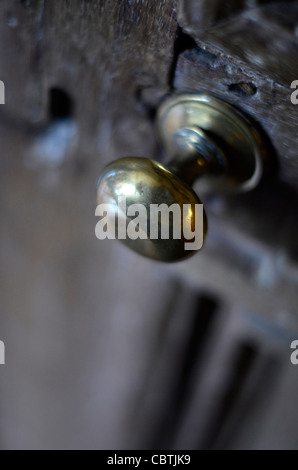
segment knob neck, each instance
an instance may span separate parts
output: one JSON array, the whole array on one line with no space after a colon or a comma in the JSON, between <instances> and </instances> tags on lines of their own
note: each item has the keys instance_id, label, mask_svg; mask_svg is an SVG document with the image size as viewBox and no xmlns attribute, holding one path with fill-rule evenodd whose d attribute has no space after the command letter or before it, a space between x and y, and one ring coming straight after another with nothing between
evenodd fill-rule
<instances>
[{"instance_id":1,"label":"knob neck","mask_svg":"<svg viewBox=\"0 0 298 470\"><path fill-rule=\"evenodd\" d=\"M174 134L174 139L176 150L176 155L166 167L184 181L191 185L200 177L207 174L212 175L220 175L225 173L226 169L226 159L223 152L215 141L215 139L200 128L194 126L180 129Z\"/></svg>"},{"instance_id":2,"label":"knob neck","mask_svg":"<svg viewBox=\"0 0 298 470\"><path fill-rule=\"evenodd\" d=\"M228 104L214 97L200 94L179 94L167 99L158 110L157 121L157 127L159 138L168 155L175 157L170 163L170 169L183 180L192 185L196 179L204 175L208 181L208 187L216 192L244 192L254 189L259 183L262 177L264 162L267 157L267 151L264 146L261 136L247 117Z\"/></svg>"}]
</instances>

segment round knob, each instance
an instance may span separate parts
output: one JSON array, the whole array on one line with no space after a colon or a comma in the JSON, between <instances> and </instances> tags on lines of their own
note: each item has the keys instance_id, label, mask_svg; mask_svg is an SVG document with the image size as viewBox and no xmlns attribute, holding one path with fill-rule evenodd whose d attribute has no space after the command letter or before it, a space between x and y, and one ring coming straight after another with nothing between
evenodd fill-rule
<instances>
[{"instance_id":1,"label":"round knob","mask_svg":"<svg viewBox=\"0 0 298 470\"><path fill-rule=\"evenodd\" d=\"M120 159L108 165L104 170L98 181L97 191L98 215L102 217L106 213L107 235L120 240L135 251L152 259L168 262L179 261L195 253L202 247L207 230L207 220L200 200L191 187L198 178L204 176L211 186L221 190L246 191L253 189L259 182L262 176L264 151L260 135L247 119L229 105L212 97L204 95L181 95L166 101L159 110L157 120L158 134L166 150L173 158L167 167L151 159L133 157Z\"/></svg>"},{"instance_id":2,"label":"round knob","mask_svg":"<svg viewBox=\"0 0 298 470\"><path fill-rule=\"evenodd\" d=\"M109 214L112 225L115 221L118 229L120 220L126 229L122 237L116 229L116 237L129 247L141 254L155 260L169 262L181 260L195 253L202 243L197 244L188 237L185 237L185 227L189 227L190 234L196 233L205 236L207 228L207 222L205 217L194 217L199 212L195 209L202 203L189 185L185 183L172 172L159 163L149 159L132 157L120 159L108 165L103 172L98 182L97 193L97 201L99 205L109 205L110 209ZM127 210L137 204L144 209L144 213L141 230L148 229L137 238L126 233L129 225L135 218L135 214L128 215ZM163 218L160 210L153 221L152 209L162 208L166 211ZM167 209L174 206L178 209L176 213L167 212ZM175 231L180 226L175 238ZM152 237L152 228L155 233ZM184 247L189 244L188 250Z\"/></svg>"}]
</instances>

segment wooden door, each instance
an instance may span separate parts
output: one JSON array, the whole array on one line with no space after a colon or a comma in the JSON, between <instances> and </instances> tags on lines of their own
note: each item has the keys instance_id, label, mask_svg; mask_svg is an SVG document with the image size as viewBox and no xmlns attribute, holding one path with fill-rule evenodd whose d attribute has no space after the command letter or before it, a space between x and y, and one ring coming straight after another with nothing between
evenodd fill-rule
<instances>
[{"instance_id":1,"label":"wooden door","mask_svg":"<svg viewBox=\"0 0 298 470\"><path fill-rule=\"evenodd\" d=\"M146 0L1 0L0 5L0 79L5 83L5 105L0 106L0 208L1 216L0 245L1 295L0 338L6 345L6 366L0 366L0 448L93 448L97 449L154 448L297 448L295 396L298 384L296 368L291 364L291 341L298 338L297 305L297 186L298 176L297 143L297 109L291 100L291 83L298 78L297 51L298 6L296 1ZM166 96L182 91L213 93L247 113L266 133L270 147L270 170L261 186L251 194L234 197L203 195L210 222L209 236L202 254L184 263L168 266L141 258L118 243L95 240L95 184L104 164L122 156L147 156L166 161L155 135L155 112Z\"/></svg>"}]
</instances>

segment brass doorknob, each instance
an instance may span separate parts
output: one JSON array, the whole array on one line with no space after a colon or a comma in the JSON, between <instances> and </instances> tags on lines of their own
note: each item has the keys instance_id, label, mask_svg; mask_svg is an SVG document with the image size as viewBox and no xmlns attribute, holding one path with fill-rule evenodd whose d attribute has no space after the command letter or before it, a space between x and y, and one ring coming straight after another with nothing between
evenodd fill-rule
<instances>
[{"instance_id":1,"label":"brass doorknob","mask_svg":"<svg viewBox=\"0 0 298 470\"><path fill-rule=\"evenodd\" d=\"M133 157L119 159L108 165L100 176L97 187L97 199L98 207L112 207L112 217L114 221L123 220L125 229L120 234L119 227L116 223L115 237L140 254L156 260L168 262L178 261L196 253L202 244L188 243L190 239L181 228L180 236L174 230L178 220L169 215L168 219L159 216L154 219L156 227L154 238L150 236L153 223L150 207L177 207L181 209L179 222L180 228L188 225L190 234L201 233L201 243L205 237L207 230L207 221L204 211L196 211L201 205L201 201L191 187L198 178L203 178L217 191L249 191L259 183L263 172L263 148L259 134L245 117L229 105L211 96L184 94L167 100L158 111L157 126L159 137L166 150L173 158L166 167L152 159ZM133 212L129 213L126 208L137 205L148 209L142 227L139 226L139 236L127 236L126 230L132 220ZM126 201L125 208L118 206L120 199ZM168 237L162 237L164 229ZM199 212L201 217L195 218ZM97 215L104 216L99 211Z\"/></svg>"}]
</instances>

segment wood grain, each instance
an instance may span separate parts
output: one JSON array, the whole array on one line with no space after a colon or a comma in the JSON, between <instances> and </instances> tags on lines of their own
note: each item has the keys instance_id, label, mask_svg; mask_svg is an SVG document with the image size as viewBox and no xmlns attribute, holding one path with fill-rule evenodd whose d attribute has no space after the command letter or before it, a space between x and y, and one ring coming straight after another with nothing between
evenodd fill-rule
<instances>
[{"instance_id":1,"label":"wood grain","mask_svg":"<svg viewBox=\"0 0 298 470\"><path fill-rule=\"evenodd\" d=\"M7 368L1 369L0 396L0 447L6 449L73 449L158 448L197 448L205 439L206 427L213 418L233 371L233 362L243 341L257 342L264 355L274 352L290 369L288 338L297 333L297 225L295 193L279 183L261 187L253 194L230 199L205 197L210 224L207 245L202 254L184 264L168 267L140 258L117 243L99 242L94 237L95 186L99 173L106 162L125 155L160 156L154 132L154 113L162 98L174 88L215 92L257 119L272 138L279 152L283 179L295 185L297 180L293 112L286 106L285 62L290 56L279 54L281 66L277 66L271 52L265 72L241 57L243 41L240 50L219 35L230 30L235 16L247 29L251 22L270 28L269 21L241 16L247 9L248 2L180 1L180 24L198 43L193 50L182 52L185 45L177 32L177 1L171 0L0 0L0 79L6 83L7 101L0 114L1 151L0 158L0 275L1 281L0 312L0 338L7 346ZM73 113L68 117L77 127L77 134L58 165L51 166L42 153L32 161L33 150L39 138L51 133L57 123L49 113L50 90L61 89L73 102ZM289 395L285 392L279 405L282 426L274 424L273 442L291 436L291 445L295 446L297 439L295 410L291 409L291 422L283 421L282 408ZM259 402L258 417L249 423L238 413L244 434L253 430L254 440L249 446L267 444L258 424L263 418L263 404ZM271 29L287 43L293 38L287 16ZM247 311L259 320L247 328ZM61 141L52 138L50 148L56 150ZM291 388L297 389L297 379L293 377ZM272 420L277 420L275 410L270 409ZM264 376L272 396L271 382ZM248 441L239 437L239 447ZM266 50L258 45L266 60ZM259 389L259 377L253 383ZM203 303L214 306L206 310Z\"/></svg>"},{"instance_id":2,"label":"wood grain","mask_svg":"<svg viewBox=\"0 0 298 470\"><path fill-rule=\"evenodd\" d=\"M291 84L298 76L298 63L297 59L298 43L296 28L298 17L298 7L296 2L271 2L267 5L261 5L257 8L247 8L244 4L232 3L230 12L220 9L224 3L220 1L212 2L219 7L210 10L208 1L198 3L182 1L180 5L179 21L184 30L197 42L198 49L186 52L179 58L175 82L176 90L203 91L213 93L243 110L262 126L271 140L278 155L281 179L297 188L298 169L297 148L297 108L291 102Z\"/></svg>"},{"instance_id":3,"label":"wood grain","mask_svg":"<svg viewBox=\"0 0 298 470\"><path fill-rule=\"evenodd\" d=\"M1 109L0 124L1 145L0 200L1 227L0 242L1 299L0 338L5 341L9 366L1 372L1 401L0 448L134 448L142 446L141 436L132 419L136 412L136 402L144 376L149 369L164 320L165 306L172 293L172 286L166 273L161 274L159 266L141 259L117 243L99 243L95 237L95 183L106 162L125 155L155 156L156 144L150 111L141 98L144 91L157 101L169 91L168 77L172 62L177 25L175 2L170 0L123 1L107 0L41 0L35 1L1 0L0 5L0 79L6 83L7 105ZM41 154L34 167L32 163L32 150L38 138L54 126L48 111L50 91L53 87L63 90L73 100L74 112L71 117L78 127L78 132L65 158L53 169ZM50 147L55 150L60 141L53 139Z\"/></svg>"}]
</instances>

